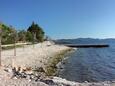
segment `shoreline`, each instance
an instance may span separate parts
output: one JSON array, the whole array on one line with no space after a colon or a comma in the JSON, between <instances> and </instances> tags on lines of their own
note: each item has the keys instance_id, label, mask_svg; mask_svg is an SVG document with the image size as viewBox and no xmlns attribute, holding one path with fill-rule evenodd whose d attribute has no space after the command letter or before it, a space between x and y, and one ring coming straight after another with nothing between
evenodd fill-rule
<instances>
[{"instance_id":1,"label":"shoreline","mask_svg":"<svg viewBox=\"0 0 115 86\"><path fill-rule=\"evenodd\" d=\"M32 45L25 47L25 50L24 50L21 48L17 48L17 55L15 58L15 62L13 66L11 63L11 59L13 55L13 50L7 50L2 52L2 61L4 64L4 65L0 70L0 86L8 85L11 86L31 86L110 86L115 85L115 82L113 81L95 82L91 82L91 83L86 81L86 82L81 83L73 81L69 81L65 79L59 78L61 77L56 77L55 74L57 70L57 66L59 62L63 61L63 60L67 54L68 55L72 53L70 52L74 49L65 46L52 44L49 42L43 42L45 43L40 43L35 45L33 49L33 45ZM9 57L5 57L7 56L5 54L9 55ZM20 58L23 57L22 59ZM12 66L14 67L11 67Z\"/></svg>"},{"instance_id":2,"label":"shoreline","mask_svg":"<svg viewBox=\"0 0 115 86\"><path fill-rule=\"evenodd\" d=\"M45 67L43 66L47 65L49 59L51 59L55 57L55 55L58 55L56 54L61 53L61 51L68 49L69 49L68 47L64 46L63 46L52 44L48 42L44 42L44 43L35 44L34 46L32 45L28 45L23 48L17 48L16 51L16 56L12 56L14 55L14 49L13 49L2 51L2 63L4 66L8 66L8 65L18 68L16 67L21 67L22 69L26 67L32 67L33 69L34 65L36 67ZM12 58L14 58L14 63L12 66Z\"/></svg>"},{"instance_id":3,"label":"shoreline","mask_svg":"<svg viewBox=\"0 0 115 86\"><path fill-rule=\"evenodd\" d=\"M72 53L70 52L74 50L72 48L68 48L68 49L60 51L60 52L54 55L54 58L51 59L47 62L50 63L46 66L45 70L46 68L46 72L47 76L51 76L54 75L52 76L56 75L56 74L58 67L57 68L58 63L62 62L65 57L66 59L67 54L68 55Z\"/></svg>"},{"instance_id":4,"label":"shoreline","mask_svg":"<svg viewBox=\"0 0 115 86\"><path fill-rule=\"evenodd\" d=\"M40 76L39 78L42 79L49 78L49 76L47 76L46 70L47 70L46 68L53 63L49 64L52 59L60 57L60 60L55 63L55 65L59 62L64 55L72 49L70 48L62 45L60 46L61 45L56 45L51 43L47 41L42 43L36 44L35 44L33 48L33 45L28 45L24 48L26 49L21 48L17 48L16 51L17 52L16 56L13 56L14 49L13 49L2 51L2 66L0 74L0 79L6 78L6 77L12 81L13 84L13 79L10 78L13 76L13 78L17 78L18 75L19 78L18 74L22 76L22 73L26 73L24 74L28 76L28 74L33 74L34 77L37 73L37 77ZM6 70L7 70L7 72L3 71ZM19 73L17 74L15 73ZM15 74L16 76L14 76ZM4 78L1 78L2 77ZM7 82L7 79L6 80ZM23 83L23 80L22 81ZM4 83L5 85L5 82Z\"/></svg>"}]
</instances>

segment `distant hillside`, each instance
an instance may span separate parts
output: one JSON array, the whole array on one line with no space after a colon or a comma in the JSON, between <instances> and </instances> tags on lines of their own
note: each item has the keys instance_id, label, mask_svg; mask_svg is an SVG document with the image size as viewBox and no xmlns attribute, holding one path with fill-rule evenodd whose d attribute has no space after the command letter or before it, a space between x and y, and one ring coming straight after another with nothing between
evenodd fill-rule
<instances>
[{"instance_id":1,"label":"distant hillside","mask_svg":"<svg viewBox=\"0 0 115 86\"><path fill-rule=\"evenodd\" d=\"M108 39L100 39L86 38L79 38L75 39L63 39L55 40L56 43L61 44L102 44L115 43L115 39L112 38Z\"/></svg>"}]
</instances>

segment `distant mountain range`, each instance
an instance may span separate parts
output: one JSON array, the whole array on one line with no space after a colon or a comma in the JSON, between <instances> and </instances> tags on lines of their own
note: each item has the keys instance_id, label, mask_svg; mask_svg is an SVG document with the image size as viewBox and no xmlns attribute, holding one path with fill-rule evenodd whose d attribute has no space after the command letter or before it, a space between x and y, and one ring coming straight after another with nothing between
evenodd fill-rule
<instances>
[{"instance_id":1,"label":"distant mountain range","mask_svg":"<svg viewBox=\"0 0 115 86\"><path fill-rule=\"evenodd\" d=\"M106 44L115 43L115 39L113 38L104 39L100 39L88 38L79 38L75 39L63 39L55 40L56 43L61 44Z\"/></svg>"}]
</instances>

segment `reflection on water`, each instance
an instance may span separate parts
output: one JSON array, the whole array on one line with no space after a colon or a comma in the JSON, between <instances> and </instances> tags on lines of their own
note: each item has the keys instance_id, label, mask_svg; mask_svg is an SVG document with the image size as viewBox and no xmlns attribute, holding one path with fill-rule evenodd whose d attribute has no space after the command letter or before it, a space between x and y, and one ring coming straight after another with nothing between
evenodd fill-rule
<instances>
[{"instance_id":1,"label":"reflection on water","mask_svg":"<svg viewBox=\"0 0 115 86\"><path fill-rule=\"evenodd\" d=\"M91 82L96 81L100 81L115 80L115 47L113 47L108 48L82 48L78 49L70 56L69 57L69 58L64 60L64 64L61 65L65 68L59 70L59 74L58 75L63 78L65 78L69 80L79 81L80 82L89 81Z\"/></svg>"}]
</instances>

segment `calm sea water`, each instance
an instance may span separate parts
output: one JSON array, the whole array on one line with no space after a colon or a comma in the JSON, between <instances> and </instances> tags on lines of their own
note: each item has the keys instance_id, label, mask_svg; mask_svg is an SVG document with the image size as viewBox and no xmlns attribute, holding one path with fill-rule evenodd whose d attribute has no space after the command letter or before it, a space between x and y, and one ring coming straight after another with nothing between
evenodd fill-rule
<instances>
[{"instance_id":1,"label":"calm sea water","mask_svg":"<svg viewBox=\"0 0 115 86\"><path fill-rule=\"evenodd\" d=\"M63 67L63 69L60 69L58 73L58 77L59 76L63 78L67 78L65 79L75 81L82 82L86 81L93 82L102 81L115 80L115 46L111 46L107 48L80 48L78 49L73 53L69 56L68 57L68 58L63 61L61 67Z\"/></svg>"}]
</instances>

